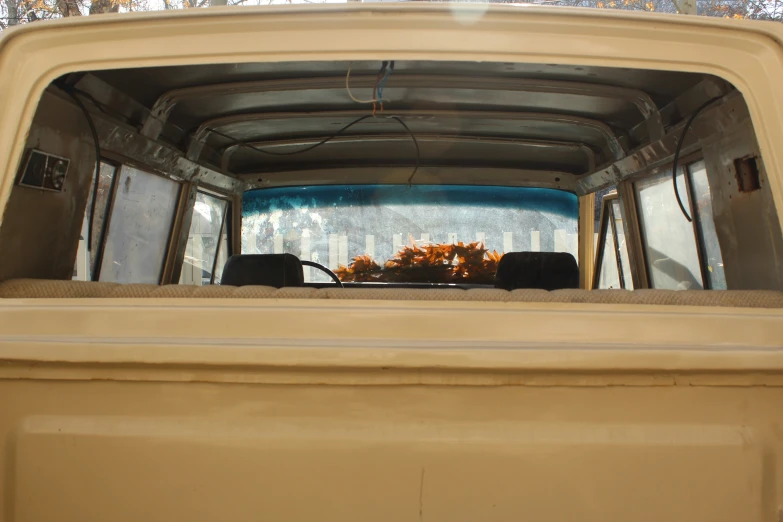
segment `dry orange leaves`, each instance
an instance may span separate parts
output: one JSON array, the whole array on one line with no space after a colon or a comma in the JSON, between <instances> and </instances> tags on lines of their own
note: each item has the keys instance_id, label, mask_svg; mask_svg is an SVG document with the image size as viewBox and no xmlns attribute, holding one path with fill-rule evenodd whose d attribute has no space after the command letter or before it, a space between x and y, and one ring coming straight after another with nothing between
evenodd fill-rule
<instances>
[{"instance_id":1,"label":"dry orange leaves","mask_svg":"<svg viewBox=\"0 0 783 522\"><path fill-rule=\"evenodd\" d=\"M355 257L349 266L340 266L335 272L342 281L371 282L463 283L480 284L492 284L498 263L502 255L495 251L491 252L478 242L466 244L459 242L455 244L433 244L418 246L414 243L404 247L382 267L368 256L364 255Z\"/></svg>"}]
</instances>

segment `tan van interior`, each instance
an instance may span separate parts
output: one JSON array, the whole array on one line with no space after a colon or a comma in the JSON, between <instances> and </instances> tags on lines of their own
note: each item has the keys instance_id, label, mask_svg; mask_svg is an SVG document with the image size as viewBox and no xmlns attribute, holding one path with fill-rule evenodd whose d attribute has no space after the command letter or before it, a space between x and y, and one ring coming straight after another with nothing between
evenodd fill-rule
<instances>
[{"instance_id":1,"label":"tan van interior","mask_svg":"<svg viewBox=\"0 0 783 522\"><path fill-rule=\"evenodd\" d=\"M417 2L350 3L237 7L74 17L4 31L0 43L0 207L0 521L157 522L179 521L504 522L518 519L550 522L780 521L783 462L783 219L783 100L783 26L773 23L599 9Z\"/></svg>"},{"instance_id":2,"label":"tan van interior","mask_svg":"<svg viewBox=\"0 0 783 522\"><path fill-rule=\"evenodd\" d=\"M546 64L384 60L380 61L244 63L87 71L58 78L46 90L39 103L0 228L0 297L208 297L626 303L783 308L783 233L743 93L721 78L698 73Z\"/></svg>"}]
</instances>

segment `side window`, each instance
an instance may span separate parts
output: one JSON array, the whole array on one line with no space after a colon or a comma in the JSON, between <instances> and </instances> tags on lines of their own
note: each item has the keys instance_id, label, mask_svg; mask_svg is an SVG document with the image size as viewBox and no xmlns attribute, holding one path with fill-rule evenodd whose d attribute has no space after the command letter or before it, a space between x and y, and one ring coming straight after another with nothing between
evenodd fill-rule
<instances>
[{"instance_id":1,"label":"side window","mask_svg":"<svg viewBox=\"0 0 783 522\"><path fill-rule=\"evenodd\" d=\"M723 266L712 214L711 197L704 161L691 164L677 173L676 180L679 196L686 211L693 219L692 223L684 216L677 202L670 172L663 172L635 183L640 224L644 244L646 264L651 288L683 290L687 289L726 288Z\"/></svg>"},{"instance_id":2,"label":"side window","mask_svg":"<svg viewBox=\"0 0 783 522\"><path fill-rule=\"evenodd\" d=\"M167 252L170 234L182 185L170 179L123 165L118 177L115 197L110 217L100 269L100 280L121 283L139 283L158 284Z\"/></svg>"},{"instance_id":3,"label":"side window","mask_svg":"<svg viewBox=\"0 0 783 522\"><path fill-rule=\"evenodd\" d=\"M229 241L229 226L231 223L230 217L231 207L229 205L221 234L221 240L218 250L213 279L213 284L220 284L224 266L231 254L231 249Z\"/></svg>"},{"instance_id":4,"label":"side window","mask_svg":"<svg viewBox=\"0 0 783 522\"><path fill-rule=\"evenodd\" d=\"M612 231L614 235L614 240L619 261L620 273L623 284L622 288L629 289L634 289L632 278L628 248L626 240L621 208L620 199L615 197L608 202L612 209L611 217Z\"/></svg>"},{"instance_id":5,"label":"side window","mask_svg":"<svg viewBox=\"0 0 783 522\"><path fill-rule=\"evenodd\" d=\"M227 218L229 207L228 202L215 196L199 191L196 197L180 280L179 284L204 285L219 283L219 279L228 256L228 243Z\"/></svg>"},{"instance_id":6,"label":"side window","mask_svg":"<svg viewBox=\"0 0 783 522\"><path fill-rule=\"evenodd\" d=\"M693 218L696 223L699 234L699 246L702 253L702 260L705 265L705 272L710 289L727 289L722 257L713 216L711 194L710 188L707 177L707 171L704 161L698 161L688 166L692 192L693 206L695 210Z\"/></svg>"},{"instance_id":7,"label":"side window","mask_svg":"<svg viewBox=\"0 0 783 522\"><path fill-rule=\"evenodd\" d=\"M608 194L603 197L600 223L598 237L598 248L596 258L596 266L594 288L603 289L633 289L627 245L625 239L620 201L616 194Z\"/></svg>"},{"instance_id":8,"label":"side window","mask_svg":"<svg viewBox=\"0 0 783 522\"><path fill-rule=\"evenodd\" d=\"M621 288L617 259L616 250L613 234L610 232L605 234L600 254L597 273L598 281L594 287L600 289L614 289Z\"/></svg>"},{"instance_id":9,"label":"side window","mask_svg":"<svg viewBox=\"0 0 783 522\"><path fill-rule=\"evenodd\" d=\"M93 178L90 189L78 247L73 276L73 280L91 281L97 275L95 269L105 234L105 219L108 213L115 176L117 169L114 165L102 162L100 168L96 199L94 208L95 212L93 217L93 197L95 193L95 179ZM92 241L88 241L91 219L92 221Z\"/></svg>"},{"instance_id":10,"label":"side window","mask_svg":"<svg viewBox=\"0 0 783 522\"><path fill-rule=\"evenodd\" d=\"M703 289L703 283L693 227L683 215L678 205L669 172L662 172L654 176L640 180L635 185L640 222L644 243L647 268L651 286L658 289ZM679 194L688 213L692 213L684 174L680 171L676 177Z\"/></svg>"}]
</instances>

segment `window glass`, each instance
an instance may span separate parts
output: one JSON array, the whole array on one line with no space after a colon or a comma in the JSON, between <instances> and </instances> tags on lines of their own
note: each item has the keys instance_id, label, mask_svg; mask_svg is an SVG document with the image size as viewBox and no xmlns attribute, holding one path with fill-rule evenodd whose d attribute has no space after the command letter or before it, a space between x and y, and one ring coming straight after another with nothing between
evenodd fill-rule
<instances>
[{"instance_id":1,"label":"window glass","mask_svg":"<svg viewBox=\"0 0 783 522\"><path fill-rule=\"evenodd\" d=\"M620 257L622 272L622 276L625 289L634 289L633 285L628 250L628 246L626 242L624 231L620 200L615 199L611 201L613 218L615 223L616 243Z\"/></svg>"},{"instance_id":2,"label":"window glass","mask_svg":"<svg viewBox=\"0 0 783 522\"><path fill-rule=\"evenodd\" d=\"M246 192L243 199L242 248L243 253L291 253L302 259L321 263L351 281L406 282L493 284L496 262L504 252L521 251L568 252L577 257L578 200L574 194L552 189L512 187L414 185L362 185L358 186L320 186L265 189ZM305 281L329 281L328 277L317 270L305 267Z\"/></svg>"},{"instance_id":3,"label":"window glass","mask_svg":"<svg viewBox=\"0 0 783 522\"><path fill-rule=\"evenodd\" d=\"M709 288L714 289L727 289L722 256L714 221L712 209L710 188L707 177L706 167L704 161L699 161L689 166L694 202L696 208L695 217L701 236L701 248L703 259L706 264L707 274L709 281Z\"/></svg>"},{"instance_id":4,"label":"window glass","mask_svg":"<svg viewBox=\"0 0 783 522\"><path fill-rule=\"evenodd\" d=\"M80 236L73 276L74 280L91 281L97 257L104 235L104 222L110 200L112 182L117 168L109 164L101 163L94 219L92 233L92 249L88 249L89 222L92 216L92 200L95 183L94 176L92 179Z\"/></svg>"},{"instance_id":5,"label":"window glass","mask_svg":"<svg viewBox=\"0 0 783 522\"><path fill-rule=\"evenodd\" d=\"M215 267L214 284L220 284L223 270L227 260L230 255L230 248L228 240L228 227L224 226L219 247L217 261ZM226 220L226 225L229 223Z\"/></svg>"},{"instance_id":6,"label":"window glass","mask_svg":"<svg viewBox=\"0 0 783 522\"><path fill-rule=\"evenodd\" d=\"M172 180L148 173L131 167L123 166L118 177L118 185L112 211L101 267L100 280L123 283L144 283L155 284L159 283L181 186Z\"/></svg>"},{"instance_id":7,"label":"window glass","mask_svg":"<svg viewBox=\"0 0 783 522\"><path fill-rule=\"evenodd\" d=\"M615 245L611 227L608 225L603 246L603 254L599 271L598 289L621 289L620 276L618 269Z\"/></svg>"},{"instance_id":8,"label":"window glass","mask_svg":"<svg viewBox=\"0 0 783 522\"><path fill-rule=\"evenodd\" d=\"M672 184L671 173L664 172L657 175L638 181L635 185L649 277L652 288L663 289L702 289L703 286L693 226L686 219L679 208ZM676 176L679 193L687 212L691 213L687 190L682 172Z\"/></svg>"},{"instance_id":9,"label":"window glass","mask_svg":"<svg viewBox=\"0 0 783 522\"><path fill-rule=\"evenodd\" d=\"M218 198L198 191L195 201L183 265L179 284L211 285L213 269L221 241L221 232L228 202Z\"/></svg>"}]
</instances>

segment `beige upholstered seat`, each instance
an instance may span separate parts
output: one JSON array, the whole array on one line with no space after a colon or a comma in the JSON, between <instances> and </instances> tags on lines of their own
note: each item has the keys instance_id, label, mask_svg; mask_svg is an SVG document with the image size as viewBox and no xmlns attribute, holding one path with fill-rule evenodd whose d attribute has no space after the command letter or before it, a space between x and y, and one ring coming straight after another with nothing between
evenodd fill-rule
<instances>
[{"instance_id":1,"label":"beige upholstered seat","mask_svg":"<svg viewBox=\"0 0 783 522\"><path fill-rule=\"evenodd\" d=\"M122 284L95 282L19 279L0 283L0 298L227 298L268 299L320 299L450 301L519 302L536 302L708 306L759 308L783 308L783 292L759 290L751 291L736 290L732 291L608 290L558 290L549 292L544 290L458 289L350 288L280 288L257 286L206 286Z\"/></svg>"}]
</instances>

